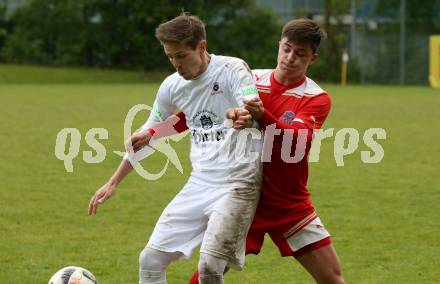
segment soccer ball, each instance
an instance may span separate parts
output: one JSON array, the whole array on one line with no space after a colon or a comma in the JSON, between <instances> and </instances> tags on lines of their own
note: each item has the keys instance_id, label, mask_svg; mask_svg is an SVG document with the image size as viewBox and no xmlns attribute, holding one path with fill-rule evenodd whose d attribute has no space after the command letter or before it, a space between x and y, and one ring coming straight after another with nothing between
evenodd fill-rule
<instances>
[{"instance_id":1,"label":"soccer ball","mask_svg":"<svg viewBox=\"0 0 440 284\"><path fill-rule=\"evenodd\" d=\"M54 274L49 280L48 284L98 284L98 282L93 274L87 270L83 268L74 266L69 266L61 269Z\"/></svg>"}]
</instances>

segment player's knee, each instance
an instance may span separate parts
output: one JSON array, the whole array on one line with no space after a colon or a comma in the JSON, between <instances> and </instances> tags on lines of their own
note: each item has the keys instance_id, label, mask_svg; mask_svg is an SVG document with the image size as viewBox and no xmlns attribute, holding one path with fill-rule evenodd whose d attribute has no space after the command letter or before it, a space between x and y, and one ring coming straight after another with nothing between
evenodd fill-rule
<instances>
[{"instance_id":1,"label":"player's knee","mask_svg":"<svg viewBox=\"0 0 440 284\"><path fill-rule=\"evenodd\" d=\"M139 274L139 284L153 283L162 284L166 283L165 271L164 273L165 264L163 263L163 259L156 251L149 248L144 248L144 250L140 253L139 258L139 267L140 265Z\"/></svg>"},{"instance_id":2,"label":"player's knee","mask_svg":"<svg viewBox=\"0 0 440 284\"><path fill-rule=\"evenodd\" d=\"M156 251L150 248L146 247L142 251L139 256L139 264L141 269L144 270L156 271L160 271L164 269L164 263L162 263L160 256L159 258Z\"/></svg>"},{"instance_id":3,"label":"player's knee","mask_svg":"<svg viewBox=\"0 0 440 284\"><path fill-rule=\"evenodd\" d=\"M340 267L338 266L334 266L336 267L331 267L325 274L320 277L321 279L317 281L320 284L345 284Z\"/></svg>"},{"instance_id":4,"label":"player's knee","mask_svg":"<svg viewBox=\"0 0 440 284\"><path fill-rule=\"evenodd\" d=\"M221 259L204 253L201 253L198 267L200 276L207 275L217 275L222 276L224 272L226 265L226 261L225 261Z\"/></svg>"},{"instance_id":5,"label":"player's knee","mask_svg":"<svg viewBox=\"0 0 440 284\"><path fill-rule=\"evenodd\" d=\"M216 266L211 262L205 259L200 259L198 266L199 271L200 275L209 275L218 274L218 271L216 270Z\"/></svg>"},{"instance_id":6,"label":"player's knee","mask_svg":"<svg viewBox=\"0 0 440 284\"><path fill-rule=\"evenodd\" d=\"M345 283L343 278L341 268L338 266L337 266L332 269L333 281L332 283L339 284L343 284Z\"/></svg>"},{"instance_id":7,"label":"player's knee","mask_svg":"<svg viewBox=\"0 0 440 284\"><path fill-rule=\"evenodd\" d=\"M344 280L343 280L341 268L338 261L336 264L331 267L331 276L333 280L333 282L331 283L344 284Z\"/></svg>"}]
</instances>

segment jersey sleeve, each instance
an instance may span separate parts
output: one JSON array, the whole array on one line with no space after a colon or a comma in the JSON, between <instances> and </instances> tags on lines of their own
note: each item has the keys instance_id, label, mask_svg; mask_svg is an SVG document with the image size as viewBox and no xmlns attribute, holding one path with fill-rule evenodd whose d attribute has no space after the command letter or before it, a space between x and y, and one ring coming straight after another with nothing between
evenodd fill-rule
<instances>
[{"instance_id":1,"label":"jersey sleeve","mask_svg":"<svg viewBox=\"0 0 440 284\"><path fill-rule=\"evenodd\" d=\"M149 117L145 124L142 126L140 131L147 131L157 126L162 124L164 128L168 129L173 130L172 125L173 120L168 119L173 113L176 109L175 105L172 103L170 95L170 88L167 79L161 85L159 89L154 103ZM146 146L139 151L135 153L126 153L124 157L125 160L136 161L141 161L155 151L152 147ZM150 145L153 146L155 141L151 141ZM176 133L171 133L168 135L162 135L164 136L168 136Z\"/></svg>"},{"instance_id":2,"label":"jersey sleeve","mask_svg":"<svg viewBox=\"0 0 440 284\"><path fill-rule=\"evenodd\" d=\"M160 123L163 122L175 112L176 106L172 103L170 93L170 88L167 83L167 81L164 81L159 89L154 103L149 117L146 123L142 126L141 131L145 131L149 129L154 127Z\"/></svg>"},{"instance_id":3,"label":"jersey sleeve","mask_svg":"<svg viewBox=\"0 0 440 284\"><path fill-rule=\"evenodd\" d=\"M156 126L151 128L153 131L154 135L153 135L156 139L173 135L184 132L184 131L188 130L188 128L185 115L183 112L180 112L176 114L171 116L165 121L155 125Z\"/></svg>"},{"instance_id":4,"label":"jersey sleeve","mask_svg":"<svg viewBox=\"0 0 440 284\"><path fill-rule=\"evenodd\" d=\"M291 129L295 130L304 129L308 129L309 131L308 140L312 141L313 134L313 130L321 128L330 111L331 105L331 101L330 97L327 93L323 93L312 98L306 101L294 118L292 124L288 124L282 121L277 118L270 112L265 108L264 112L262 116L259 121L264 130L268 125L275 124L277 129Z\"/></svg>"},{"instance_id":5,"label":"jersey sleeve","mask_svg":"<svg viewBox=\"0 0 440 284\"><path fill-rule=\"evenodd\" d=\"M231 84L231 88L234 96L240 108L244 106L243 101L244 99L249 100L255 97L258 97L258 92L254 78L254 77L247 63L241 60L238 60L232 63L230 67L231 70L229 79Z\"/></svg>"}]
</instances>

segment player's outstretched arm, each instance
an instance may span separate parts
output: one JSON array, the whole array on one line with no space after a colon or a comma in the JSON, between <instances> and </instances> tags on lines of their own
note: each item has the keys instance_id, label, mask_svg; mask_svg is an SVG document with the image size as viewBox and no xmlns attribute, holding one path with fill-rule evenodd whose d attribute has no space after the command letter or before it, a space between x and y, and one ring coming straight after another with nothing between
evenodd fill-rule
<instances>
[{"instance_id":1,"label":"player's outstretched arm","mask_svg":"<svg viewBox=\"0 0 440 284\"><path fill-rule=\"evenodd\" d=\"M136 152L143 148L145 146L149 144L151 139L154 134L154 130L150 129L147 129L149 130L137 132L132 135L130 139L129 138L125 144L126 151L129 152L131 146L133 150L135 152Z\"/></svg>"},{"instance_id":2,"label":"player's outstretched arm","mask_svg":"<svg viewBox=\"0 0 440 284\"><path fill-rule=\"evenodd\" d=\"M153 137L156 139L176 134L184 131L188 129L185 118L184 113L180 113L161 123L157 124L155 128L135 133L126 141L125 146L128 153L131 146L134 153L137 152L145 146L149 144ZM97 212L98 206L103 203L115 193L118 185L133 169L129 159L123 159L116 171L112 176L102 187L98 189L92 197L89 204L88 211L89 215L95 215Z\"/></svg>"},{"instance_id":3,"label":"player's outstretched arm","mask_svg":"<svg viewBox=\"0 0 440 284\"><path fill-rule=\"evenodd\" d=\"M97 212L98 206L103 203L112 196L115 192L119 184L133 169L129 159L123 159L117 169L111 177L102 187L98 189L92 197L89 203L88 211L89 215L95 215ZM126 149L132 148L136 152L149 143L151 139L153 134L148 131L134 133L126 142L125 145Z\"/></svg>"},{"instance_id":4,"label":"player's outstretched arm","mask_svg":"<svg viewBox=\"0 0 440 284\"><path fill-rule=\"evenodd\" d=\"M135 133L129 138L125 144L127 151L131 145L133 152L137 152L152 141L154 135L154 139L165 137L186 131L188 128L186 124L185 115L181 112L161 123L159 123L153 128ZM128 159L123 159L118 168L109 180L100 188L96 192L92 197L89 204L88 211L89 215L95 215L97 212L98 206L103 203L114 194L118 185L133 169L131 164Z\"/></svg>"},{"instance_id":5,"label":"player's outstretched arm","mask_svg":"<svg viewBox=\"0 0 440 284\"><path fill-rule=\"evenodd\" d=\"M98 206L103 203L108 199L115 193L116 189L119 184L133 169L132 165L128 159L123 159L117 169L111 177L103 186L98 189L92 197L89 203L88 211L89 215L95 215L97 212ZM126 149L131 148L136 152L137 151L147 144L148 144L152 136L152 134L147 131L145 132L139 132L135 133L129 138L125 144Z\"/></svg>"},{"instance_id":6,"label":"player's outstretched arm","mask_svg":"<svg viewBox=\"0 0 440 284\"><path fill-rule=\"evenodd\" d=\"M89 215L95 215L97 212L98 206L103 203L108 199L114 194L119 183L134 169L128 160L123 159L119 166L115 172L112 176L102 187L98 189L92 197L89 204L88 211Z\"/></svg>"},{"instance_id":7,"label":"player's outstretched arm","mask_svg":"<svg viewBox=\"0 0 440 284\"><path fill-rule=\"evenodd\" d=\"M108 199L115 193L116 189L119 184L133 169L132 165L128 159L123 159L117 169L111 177L102 187L98 189L92 197L89 203L88 211L89 215L95 215L97 212L98 206L103 203ZM126 148L131 147L136 152L145 145L151 140L152 134L147 131L145 132L141 132L135 133L129 138L125 144Z\"/></svg>"}]
</instances>

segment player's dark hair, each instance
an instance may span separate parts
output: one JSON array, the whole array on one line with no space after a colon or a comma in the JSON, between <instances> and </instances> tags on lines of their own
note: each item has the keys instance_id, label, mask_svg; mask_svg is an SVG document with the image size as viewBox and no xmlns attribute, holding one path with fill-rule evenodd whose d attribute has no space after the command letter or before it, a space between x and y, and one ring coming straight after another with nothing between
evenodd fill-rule
<instances>
[{"instance_id":1,"label":"player's dark hair","mask_svg":"<svg viewBox=\"0 0 440 284\"><path fill-rule=\"evenodd\" d=\"M157 39L161 42L166 43L182 43L194 49L195 49L200 41L206 39L206 35L205 26L203 22L198 17L190 15L188 12L183 12L178 16L169 21L165 22L161 24L156 28L155 35Z\"/></svg>"},{"instance_id":2,"label":"player's dark hair","mask_svg":"<svg viewBox=\"0 0 440 284\"><path fill-rule=\"evenodd\" d=\"M285 24L282 30L281 38L286 37L289 42L309 43L314 53L317 51L322 40L323 40L327 37L325 32L317 23L312 20L308 19L297 19L289 21Z\"/></svg>"}]
</instances>

